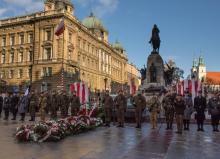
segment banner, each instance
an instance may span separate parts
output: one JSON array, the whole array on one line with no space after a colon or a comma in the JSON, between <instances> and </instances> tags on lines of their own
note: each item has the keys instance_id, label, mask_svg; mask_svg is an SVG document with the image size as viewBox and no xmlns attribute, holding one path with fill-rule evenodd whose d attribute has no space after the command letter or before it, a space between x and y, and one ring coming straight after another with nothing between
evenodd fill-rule
<instances>
[{"instance_id":1,"label":"banner","mask_svg":"<svg viewBox=\"0 0 220 159\"><path fill-rule=\"evenodd\" d=\"M88 103L89 101L89 90L87 85L83 82L76 82L70 85L70 89L72 93L75 91L76 91L76 95L80 98L80 103L83 104Z\"/></svg>"}]
</instances>

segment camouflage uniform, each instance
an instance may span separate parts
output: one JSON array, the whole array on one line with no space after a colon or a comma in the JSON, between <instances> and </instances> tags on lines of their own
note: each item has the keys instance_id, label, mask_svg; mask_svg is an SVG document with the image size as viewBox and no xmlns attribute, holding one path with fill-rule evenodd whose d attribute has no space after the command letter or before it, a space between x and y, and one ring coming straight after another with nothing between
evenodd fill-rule
<instances>
[{"instance_id":1,"label":"camouflage uniform","mask_svg":"<svg viewBox=\"0 0 220 159\"><path fill-rule=\"evenodd\" d=\"M151 98L148 103L149 104L150 118L152 126L152 129L155 129L157 126L157 116L160 111L160 103L158 97L155 96Z\"/></svg>"},{"instance_id":2,"label":"camouflage uniform","mask_svg":"<svg viewBox=\"0 0 220 159\"><path fill-rule=\"evenodd\" d=\"M40 115L41 121L45 121L46 115L47 100L47 98L44 94L44 96L41 96L40 99L39 106L40 110L38 111L40 111Z\"/></svg>"},{"instance_id":3,"label":"camouflage uniform","mask_svg":"<svg viewBox=\"0 0 220 159\"><path fill-rule=\"evenodd\" d=\"M78 96L74 95L70 98L71 111L71 115L73 116L76 116L78 113L80 109L80 100Z\"/></svg>"},{"instance_id":4,"label":"camouflage uniform","mask_svg":"<svg viewBox=\"0 0 220 159\"><path fill-rule=\"evenodd\" d=\"M29 121L35 121L35 117L36 111L38 107L39 101L37 95L33 94L32 94L29 99L29 114L30 112L31 120Z\"/></svg>"},{"instance_id":5,"label":"camouflage uniform","mask_svg":"<svg viewBox=\"0 0 220 159\"><path fill-rule=\"evenodd\" d=\"M140 94L139 93L136 97L135 95L133 102L134 100L135 111L135 115L137 126L137 128L141 128L142 113L143 111L146 107L146 100L144 96Z\"/></svg>"},{"instance_id":6,"label":"camouflage uniform","mask_svg":"<svg viewBox=\"0 0 220 159\"><path fill-rule=\"evenodd\" d=\"M119 124L118 127L124 127L124 122L125 114L127 106L127 102L126 98L123 94L119 94L115 99L115 101L114 101L117 111L117 119Z\"/></svg>"},{"instance_id":7,"label":"camouflage uniform","mask_svg":"<svg viewBox=\"0 0 220 159\"><path fill-rule=\"evenodd\" d=\"M105 120L106 126L110 126L111 119L113 106L113 100L111 96L107 95L104 97L103 103L104 103L105 118Z\"/></svg>"},{"instance_id":8,"label":"camouflage uniform","mask_svg":"<svg viewBox=\"0 0 220 159\"><path fill-rule=\"evenodd\" d=\"M167 130L172 129L172 127L174 116L175 111L174 104L174 100L172 96L170 95L166 96L163 100L162 104L163 106L164 111L165 109L165 114L167 126Z\"/></svg>"},{"instance_id":9,"label":"camouflage uniform","mask_svg":"<svg viewBox=\"0 0 220 159\"><path fill-rule=\"evenodd\" d=\"M58 100L59 102L58 97L58 95L57 94L53 94L51 98L51 102L50 111L51 115L50 113L51 117L51 119L56 119L57 117L57 112L59 108L58 105Z\"/></svg>"},{"instance_id":10,"label":"camouflage uniform","mask_svg":"<svg viewBox=\"0 0 220 159\"><path fill-rule=\"evenodd\" d=\"M220 117L220 99L218 97L214 97L210 99L208 103L208 109L209 113L211 116L211 120L213 128L213 132L214 131L218 132L219 131L218 128Z\"/></svg>"}]
</instances>

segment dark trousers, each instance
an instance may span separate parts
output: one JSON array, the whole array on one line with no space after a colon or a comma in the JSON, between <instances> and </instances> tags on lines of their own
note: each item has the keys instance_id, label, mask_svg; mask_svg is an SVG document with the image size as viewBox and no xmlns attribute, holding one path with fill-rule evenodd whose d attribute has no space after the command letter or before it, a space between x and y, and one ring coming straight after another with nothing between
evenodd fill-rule
<instances>
[{"instance_id":1,"label":"dark trousers","mask_svg":"<svg viewBox=\"0 0 220 159\"><path fill-rule=\"evenodd\" d=\"M189 130L189 128L190 120L186 119L184 119L183 122L184 126L184 130Z\"/></svg>"},{"instance_id":2,"label":"dark trousers","mask_svg":"<svg viewBox=\"0 0 220 159\"><path fill-rule=\"evenodd\" d=\"M203 130L204 120L202 119L197 119L197 122L198 130Z\"/></svg>"},{"instance_id":3,"label":"dark trousers","mask_svg":"<svg viewBox=\"0 0 220 159\"><path fill-rule=\"evenodd\" d=\"M2 105L0 105L0 116L1 118L2 109Z\"/></svg>"},{"instance_id":4,"label":"dark trousers","mask_svg":"<svg viewBox=\"0 0 220 159\"><path fill-rule=\"evenodd\" d=\"M211 123L212 121L213 130L218 130L219 120L219 116L211 116Z\"/></svg>"},{"instance_id":5,"label":"dark trousers","mask_svg":"<svg viewBox=\"0 0 220 159\"><path fill-rule=\"evenodd\" d=\"M25 119L25 113L20 113L21 117L21 121L24 121Z\"/></svg>"},{"instance_id":6,"label":"dark trousers","mask_svg":"<svg viewBox=\"0 0 220 159\"><path fill-rule=\"evenodd\" d=\"M12 111L13 117L13 119L16 119L17 113L17 109L13 109Z\"/></svg>"},{"instance_id":7,"label":"dark trousers","mask_svg":"<svg viewBox=\"0 0 220 159\"><path fill-rule=\"evenodd\" d=\"M9 109L4 109L5 117L4 119L8 120L9 114Z\"/></svg>"}]
</instances>

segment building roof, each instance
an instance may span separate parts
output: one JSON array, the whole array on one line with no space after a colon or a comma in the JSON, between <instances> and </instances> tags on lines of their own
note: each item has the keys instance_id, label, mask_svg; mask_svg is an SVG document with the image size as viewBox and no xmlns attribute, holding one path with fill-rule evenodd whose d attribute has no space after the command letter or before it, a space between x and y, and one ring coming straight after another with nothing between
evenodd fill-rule
<instances>
[{"instance_id":1,"label":"building roof","mask_svg":"<svg viewBox=\"0 0 220 159\"><path fill-rule=\"evenodd\" d=\"M112 45L115 49L124 50L123 46L121 44L117 39L114 44L113 42L113 45Z\"/></svg>"},{"instance_id":2,"label":"building roof","mask_svg":"<svg viewBox=\"0 0 220 159\"><path fill-rule=\"evenodd\" d=\"M207 84L218 85L220 84L220 72L207 72L206 79Z\"/></svg>"},{"instance_id":3,"label":"building roof","mask_svg":"<svg viewBox=\"0 0 220 159\"><path fill-rule=\"evenodd\" d=\"M82 24L88 28L89 29L93 29L106 30L101 20L100 20L92 13L91 12L90 16L86 17L83 21L82 19Z\"/></svg>"}]
</instances>

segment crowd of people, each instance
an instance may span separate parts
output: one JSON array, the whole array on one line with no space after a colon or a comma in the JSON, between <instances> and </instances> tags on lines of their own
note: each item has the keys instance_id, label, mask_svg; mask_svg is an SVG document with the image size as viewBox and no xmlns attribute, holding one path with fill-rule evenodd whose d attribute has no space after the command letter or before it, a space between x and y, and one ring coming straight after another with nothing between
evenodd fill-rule
<instances>
[{"instance_id":1,"label":"crowd of people","mask_svg":"<svg viewBox=\"0 0 220 159\"><path fill-rule=\"evenodd\" d=\"M169 130L173 129L174 118L176 119L177 133L181 134L183 130L189 131L192 114L195 114L194 118L197 122L198 127L197 131L204 131L205 112L208 110L208 112L211 116L211 122L213 127L213 131L218 132L218 128L220 117L220 94L216 93L208 100L203 96L201 91L198 92L198 96L193 100L189 92L186 90L183 95L170 91L166 92L161 100L159 99L161 95L155 94L148 100L146 98L143 92L138 91L137 95L132 97L132 103L135 108L135 112L136 128L141 128L142 118L143 111L147 109L150 113L150 120L152 127L152 129L156 129L158 126L158 116L163 110L165 118L167 127L166 129ZM41 121L45 121L46 116L49 115L51 119L58 119L58 110L60 113L60 117L63 118L67 117L69 115L76 116L78 114L81 104L79 98L74 91L71 96L64 91L58 91L60 92L53 91L50 93L46 91L42 92L39 94L33 90L29 95L19 94L14 93L14 94L5 93L0 96L0 117L2 114L2 109L4 112L4 120L9 120L9 115L11 111L12 116L12 120L16 120L17 114L20 114L21 118L20 121L24 121L27 113L31 114L30 115L30 121L35 121L36 112L39 112ZM118 127L124 127L125 119L125 115L127 107L127 98L123 91L119 89L117 96L113 99L109 91L106 91L104 96L98 100L102 105L104 112L105 126L109 127L113 118L113 110L116 110L117 121L118 123ZM69 114L69 107L71 113Z\"/></svg>"}]
</instances>

